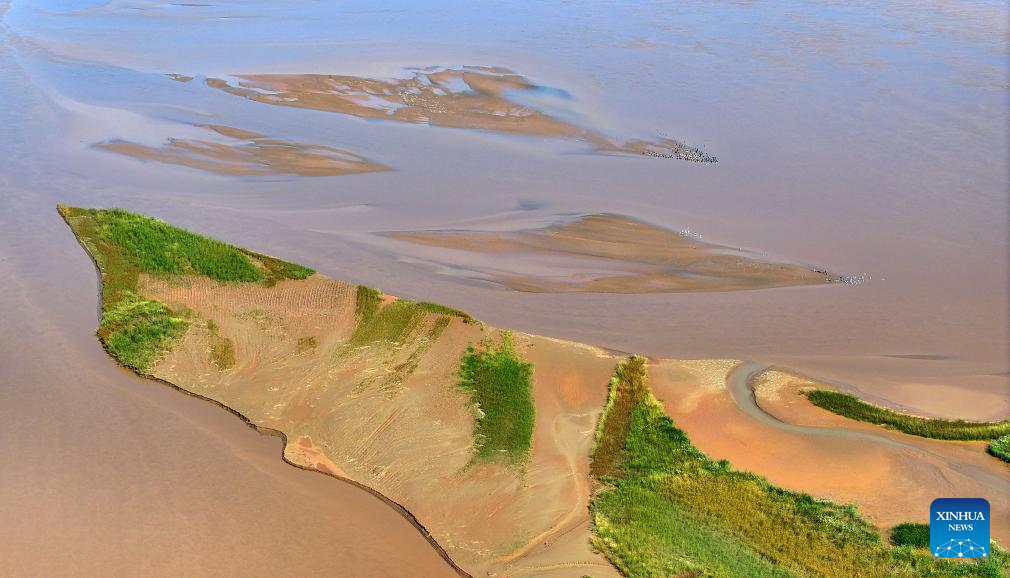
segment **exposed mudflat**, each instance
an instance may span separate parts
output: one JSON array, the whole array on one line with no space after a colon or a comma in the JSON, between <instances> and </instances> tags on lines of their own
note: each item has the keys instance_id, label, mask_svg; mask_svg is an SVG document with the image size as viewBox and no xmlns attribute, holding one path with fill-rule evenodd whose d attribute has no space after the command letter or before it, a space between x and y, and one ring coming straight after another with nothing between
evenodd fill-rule
<instances>
[{"instance_id":1,"label":"exposed mudflat","mask_svg":"<svg viewBox=\"0 0 1010 578\"><path fill-rule=\"evenodd\" d=\"M522 96L546 91L555 92L563 99L570 98L564 91L538 85L522 75L503 67L467 66L463 67L434 67L407 70L408 77L387 79L340 75L308 74L249 74L236 76L234 80L211 78L205 80L208 86L261 103L346 114L362 118L545 137L583 140L598 152L629 154L704 162L717 162L715 157L668 137L622 141L576 124L522 103ZM174 79L189 83L191 76L171 75Z\"/></svg>"},{"instance_id":2,"label":"exposed mudflat","mask_svg":"<svg viewBox=\"0 0 1010 578\"><path fill-rule=\"evenodd\" d=\"M472 278L488 280L517 291L544 293L585 292L612 293L715 292L827 283L832 279L826 272L792 264L769 262L754 253L701 241L686 232L680 233L621 215L595 214L567 220L547 228L510 231L445 230L385 233L387 237L412 244L439 249L435 262L456 272L462 270ZM415 251L415 257L423 259L426 253Z\"/></svg>"},{"instance_id":3,"label":"exposed mudflat","mask_svg":"<svg viewBox=\"0 0 1010 578\"><path fill-rule=\"evenodd\" d=\"M267 137L258 133L221 125L207 125L200 127L208 132L208 139L186 138L169 138L161 147L123 140L114 140L95 144L96 148L140 159L184 166L224 175L243 176L291 175L306 176L332 176L383 171L389 168L358 155L332 146L314 145Z\"/></svg>"}]
</instances>

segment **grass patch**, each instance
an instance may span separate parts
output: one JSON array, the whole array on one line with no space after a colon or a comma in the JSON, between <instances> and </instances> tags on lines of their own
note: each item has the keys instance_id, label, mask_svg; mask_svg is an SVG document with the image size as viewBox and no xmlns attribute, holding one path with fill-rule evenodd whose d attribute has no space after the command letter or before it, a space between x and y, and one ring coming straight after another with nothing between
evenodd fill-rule
<instances>
[{"instance_id":1,"label":"grass patch","mask_svg":"<svg viewBox=\"0 0 1010 578\"><path fill-rule=\"evenodd\" d=\"M356 319L359 325L369 322L382 305L382 294L379 290L361 285L357 287L356 302Z\"/></svg>"},{"instance_id":2,"label":"grass patch","mask_svg":"<svg viewBox=\"0 0 1010 578\"><path fill-rule=\"evenodd\" d=\"M347 344L352 347L358 347L377 342L402 343L419 327L429 315L442 316L446 318L457 317L468 323L474 321L468 314L456 309L427 302L418 302L402 299L398 299L383 306L383 295L378 290L364 286L358 286L356 300L356 315L357 323L355 331ZM443 329L448 324L438 324Z\"/></svg>"},{"instance_id":3,"label":"grass patch","mask_svg":"<svg viewBox=\"0 0 1010 578\"><path fill-rule=\"evenodd\" d=\"M693 446L684 431L677 428L647 388L645 359L633 356L619 364L606 409L598 428L598 440L592 456L592 471L599 488L593 499L594 544L624 575L636 577L685 576L998 576L1010 567L1006 552L995 547L990 558L970 563L939 561L909 546L893 547L883 544L874 527L858 515L856 508L777 488L758 475L732 470L726 461L715 462Z\"/></svg>"},{"instance_id":4,"label":"grass patch","mask_svg":"<svg viewBox=\"0 0 1010 578\"><path fill-rule=\"evenodd\" d=\"M972 422L961 420L932 419L904 414L863 401L851 394L821 389L810 389L802 392L814 405L851 419L876 424L911 435L935 439L968 441L975 440L989 440L1010 434L1010 420L998 422Z\"/></svg>"},{"instance_id":5,"label":"grass patch","mask_svg":"<svg viewBox=\"0 0 1010 578\"><path fill-rule=\"evenodd\" d=\"M928 524L908 522L896 525L891 531L891 543L896 546L907 546L915 548L929 548L930 544L930 527Z\"/></svg>"},{"instance_id":6,"label":"grass patch","mask_svg":"<svg viewBox=\"0 0 1010 578\"><path fill-rule=\"evenodd\" d=\"M535 408L531 389L532 365L519 357L515 349L511 333L502 331L499 346L485 340L479 347L469 346L461 359L459 387L469 393L478 411L475 426L474 458L485 461L501 461L512 465L524 463L528 460L532 444L535 419Z\"/></svg>"},{"instance_id":7,"label":"grass patch","mask_svg":"<svg viewBox=\"0 0 1010 578\"><path fill-rule=\"evenodd\" d=\"M277 258L240 248L239 250L256 261L262 267L264 276L263 279L265 285L272 287L278 282L285 279L300 280L308 278L316 272L313 269L285 261Z\"/></svg>"},{"instance_id":8,"label":"grass patch","mask_svg":"<svg viewBox=\"0 0 1010 578\"><path fill-rule=\"evenodd\" d=\"M386 358L371 362L381 364L386 371L371 375L365 378L355 387L354 392L356 393L372 388L378 388L392 398L400 391L403 384L416 370L422 358L430 349L434 343L451 321L449 317L443 315L436 318L426 334L419 336L413 343L414 348L406 360L398 363L393 358Z\"/></svg>"},{"instance_id":9,"label":"grass patch","mask_svg":"<svg viewBox=\"0 0 1010 578\"><path fill-rule=\"evenodd\" d=\"M597 478L616 475L618 469L625 440L629 434L631 413L633 407L646 399L648 391L645 381L645 358L638 356L632 356L618 365L610 385L607 405L597 430L595 446L591 457L590 474Z\"/></svg>"},{"instance_id":10,"label":"grass patch","mask_svg":"<svg viewBox=\"0 0 1010 578\"><path fill-rule=\"evenodd\" d=\"M211 341L210 359L211 363L222 370L230 369L235 366L236 361L234 343L231 339L218 336Z\"/></svg>"},{"instance_id":11,"label":"grass patch","mask_svg":"<svg viewBox=\"0 0 1010 578\"><path fill-rule=\"evenodd\" d=\"M160 220L119 209L84 209L60 205L59 211L97 262L103 274L103 292L107 304L117 302L124 291L136 293L139 274L164 275L199 275L223 282L261 282L271 285L281 279L303 279L314 273L311 269L246 250L175 227Z\"/></svg>"},{"instance_id":12,"label":"grass patch","mask_svg":"<svg viewBox=\"0 0 1010 578\"><path fill-rule=\"evenodd\" d=\"M1010 435L1004 435L990 443L987 448L989 453L1003 461L1010 462Z\"/></svg>"},{"instance_id":13,"label":"grass patch","mask_svg":"<svg viewBox=\"0 0 1010 578\"><path fill-rule=\"evenodd\" d=\"M364 315L358 324L348 344L352 347L362 346L375 342L402 343L414 329L418 327L424 319L426 312L413 302L404 300L397 300L369 314Z\"/></svg>"},{"instance_id":14,"label":"grass patch","mask_svg":"<svg viewBox=\"0 0 1010 578\"><path fill-rule=\"evenodd\" d=\"M236 360L234 342L230 339L219 334L219 326L212 320L208 320L206 325L209 335L210 347L209 358L210 363L221 370L228 370L235 366Z\"/></svg>"},{"instance_id":15,"label":"grass patch","mask_svg":"<svg viewBox=\"0 0 1010 578\"><path fill-rule=\"evenodd\" d=\"M314 273L311 269L242 249L175 227L157 219L117 209L86 209L59 205L58 210L96 263L102 276L102 317L98 334L109 353L124 365L144 372L185 333L188 323L184 316L158 301L142 298L139 289L139 275L178 276L189 275L204 276L222 282L255 282L271 285L282 279L303 279ZM222 337L212 342L212 361L221 368L234 364L234 344Z\"/></svg>"},{"instance_id":16,"label":"grass patch","mask_svg":"<svg viewBox=\"0 0 1010 578\"><path fill-rule=\"evenodd\" d=\"M103 313L98 331L98 335L109 352L124 365L145 373L161 353L171 347L187 330L189 323L186 319L177 316L161 302L144 299L134 294L124 294L117 304Z\"/></svg>"},{"instance_id":17,"label":"grass patch","mask_svg":"<svg viewBox=\"0 0 1010 578\"><path fill-rule=\"evenodd\" d=\"M464 323L471 324L477 322L469 314L459 309L429 302L423 301L416 303L417 307L429 313L444 315L451 317L459 317Z\"/></svg>"}]
</instances>

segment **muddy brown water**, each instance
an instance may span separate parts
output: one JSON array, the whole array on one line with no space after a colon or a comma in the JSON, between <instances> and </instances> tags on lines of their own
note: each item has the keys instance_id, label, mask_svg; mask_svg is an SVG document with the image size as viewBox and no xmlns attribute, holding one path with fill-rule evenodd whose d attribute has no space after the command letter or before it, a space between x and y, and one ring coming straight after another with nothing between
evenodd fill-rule
<instances>
[{"instance_id":1,"label":"muddy brown water","mask_svg":"<svg viewBox=\"0 0 1010 578\"><path fill-rule=\"evenodd\" d=\"M281 463L279 439L260 436L220 409L135 377L111 364L93 337L97 283L91 265L55 212L56 203L127 207L239 244L311 265L332 277L375 285L392 294L452 304L496 325L662 357L758 359L826 379L881 403L929 414L990 419L1010 413L1007 356L1007 25L1002 2L943 1L926 10L909 1L865 6L831 2L764 4L631 2L616 6L551 2L494 11L453 4L434 11L407 3L219 3L196 5L138 1L15 1L0 3L0 280L0 574L182 574L447 575L452 572L407 521L365 492ZM560 217L597 212L624 214L676 230L689 227L712 242L764 252L773 258L871 278L860 285L699 294L618 295L509 293L372 242L375 231L543 226ZM719 157L718 165L592 153L584 143L377 121L253 102L206 86L204 79L268 73L401 76L405 66L503 65L544 86L525 103L573 124L625 139L672 137ZM155 147L206 123L352 151L393 169L383 173L318 178L222 176L110 154L93 146L116 138ZM173 73L197 77L186 84L168 78Z\"/></svg>"}]
</instances>

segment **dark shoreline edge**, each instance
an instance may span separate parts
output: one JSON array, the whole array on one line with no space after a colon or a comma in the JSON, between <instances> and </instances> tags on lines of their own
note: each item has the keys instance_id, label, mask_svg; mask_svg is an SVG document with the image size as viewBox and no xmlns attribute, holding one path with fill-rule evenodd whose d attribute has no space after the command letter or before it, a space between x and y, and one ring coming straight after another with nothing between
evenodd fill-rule
<instances>
[{"instance_id":1,"label":"dark shoreline edge","mask_svg":"<svg viewBox=\"0 0 1010 578\"><path fill-rule=\"evenodd\" d=\"M473 578L473 576L457 565L447 552L434 538L425 526L408 510L402 505L374 489L357 481L334 474L294 463L283 454L288 444L288 437L283 431L257 425L244 414L221 402L183 388L159 377L123 365L108 349L103 341L99 340L103 348L116 365L134 375L169 387L184 394L213 404L225 410L241 420L250 428L262 435L281 438L283 444L281 450L281 461L296 468L326 476L361 489L378 498L408 521L425 539L442 559L462 578ZM98 297L96 313L101 318L104 286L101 269L95 258L78 236L62 211L57 208L58 213L70 230L78 244L91 261L97 274L98 282Z\"/></svg>"}]
</instances>

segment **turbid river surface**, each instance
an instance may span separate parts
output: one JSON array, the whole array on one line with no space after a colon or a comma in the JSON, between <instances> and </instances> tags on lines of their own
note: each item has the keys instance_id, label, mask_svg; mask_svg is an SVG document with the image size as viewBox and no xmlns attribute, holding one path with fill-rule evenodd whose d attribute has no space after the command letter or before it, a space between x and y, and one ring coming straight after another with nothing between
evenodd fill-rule
<instances>
[{"instance_id":1,"label":"turbid river surface","mask_svg":"<svg viewBox=\"0 0 1010 578\"><path fill-rule=\"evenodd\" d=\"M1007 22L1004 2L587 2L203 2L15 0L0 3L0 389L0 575L454 575L409 521L364 491L281 463L279 439L258 435L225 411L120 370L95 340L97 282L93 267L55 211L56 204L123 207L313 267L329 276L379 287L388 293L450 304L494 325L661 357L755 359L831 381L878 402L927 414L991 420L1008 414ZM427 229L527 227L570 214L620 213L794 263L808 263L864 282L723 293L629 295L520 293L479 282L430 260L407 256L373 232ZM526 104L582 127L625 138L672 137L719 157L717 164L591 152L582 142L388 122L256 102L208 86L204 79L268 73L402 76L405 67L505 66L548 88L533 92ZM326 177L223 175L119 155L94 146L121 139L156 147L206 124L233 127L278 139L348 150L393 170ZM170 73L196 77L180 83Z\"/></svg>"}]
</instances>

